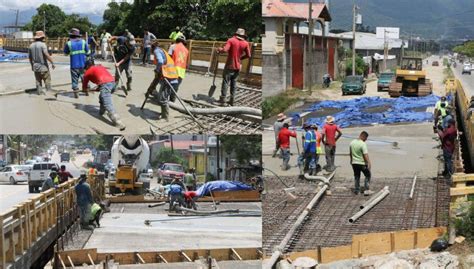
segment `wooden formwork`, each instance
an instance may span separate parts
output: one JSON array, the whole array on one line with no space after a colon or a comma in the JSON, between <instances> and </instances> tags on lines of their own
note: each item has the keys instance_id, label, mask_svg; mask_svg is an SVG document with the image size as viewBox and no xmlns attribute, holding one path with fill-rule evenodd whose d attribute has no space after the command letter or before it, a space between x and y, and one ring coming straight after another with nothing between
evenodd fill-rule
<instances>
[{"instance_id":1,"label":"wooden formwork","mask_svg":"<svg viewBox=\"0 0 474 269\"><path fill-rule=\"evenodd\" d=\"M290 253L285 255L287 259L294 260L299 257L310 257L316 260L320 263L328 263L341 260L357 258L376 255L381 255L404 250L408 250L429 247L433 241L443 235L446 231L446 227L437 227L433 228L423 228L412 230L388 232L353 235L352 240L352 244L334 247L321 248L299 252Z\"/></svg>"},{"instance_id":2,"label":"wooden formwork","mask_svg":"<svg viewBox=\"0 0 474 269\"><path fill-rule=\"evenodd\" d=\"M165 263L188 262L192 262L198 260L202 257L206 258L211 257L217 261L235 260L237 261L254 260L258 260L262 258L262 253L260 249L254 248L236 248L214 249L181 250L169 251L143 252L129 252L107 253L100 253L95 249L86 249L63 251L56 252L56 254L60 263L59 268L73 267L77 265L97 265L109 260L113 260L121 265L132 264L146 264Z\"/></svg>"},{"instance_id":3,"label":"wooden formwork","mask_svg":"<svg viewBox=\"0 0 474 269\"><path fill-rule=\"evenodd\" d=\"M457 209L460 205L469 201L472 201L472 197L474 197L474 174L456 173L452 176L453 185L450 189L450 193L451 199L450 209L453 210Z\"/></svg>"},{"instance_id":4,"label":"wooden formwork","mask_svg":"<svg viewBox=\"0 0 474 269\"><path fill-rule=\"evenodd\" d=\"M16 206L12 209L0 214L0 268L7 268L8 265L15 263L18 256L29 255L38 255L41 253L29 253L30 249L34 248L35 244L40 244L40 241L47 237L53 228L56 228L56 224L60 221L67 226L72 223L64 223L64 216L68 216L68 221L71 222L77 217L74 188L75 180L68 180L70 181L60 184L57 188L48 190Z\"/></svg>"},{"instance_id":5,"label":"wooden formwork","mask_svg":"<svg viewBox=\"0 0 474 269\"><path fill-rule=\"evenodd\" d=\"M254 189L249 191L216 191L212 193L212 197L208 196L198 198L198 202L210 202L214 201L225 202L260 202L261 200L260 193ZM120 196L106 196L105 198L112 203L149 203L162 202L167 201L167 198L163 197L156 198L147 196L139 195L124 195Z\"/></svg>"}]
</instances>

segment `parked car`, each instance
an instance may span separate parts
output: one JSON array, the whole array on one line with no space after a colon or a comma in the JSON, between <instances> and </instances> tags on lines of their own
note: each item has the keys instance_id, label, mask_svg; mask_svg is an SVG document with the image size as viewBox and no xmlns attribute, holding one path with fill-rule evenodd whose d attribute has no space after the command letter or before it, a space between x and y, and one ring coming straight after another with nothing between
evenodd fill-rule
<instances>
[{"instance_id":1,"label":"parked car","mask_svg":"<svg viewBox=\"0 0 474 269\"><path fill-rule=\"evenodd\" d=\"M342 89L342 93L343 95L350 94L364 94L366 91L366 85L363 76L347 76L344 80L341 89Z\"/></svg>"},{"instance_id":2,"label":"parked car","mask_svg":"<svg viewBox=\"0 0 474 269\"><path fill-rule=\"evenodd\" d=\"M37 164L37 160L31 159L29 160L27 160L23 163L26 165L30 165L33 166L36 162Z\"/></svg>"},{"instance_id":3,"label":"parked car","mask_svg":"<svg viewBox=\"0 0 474 269\"><path fill-rule=\"evenodd\" d=\"M64 153L61 153L60 157L60 161L63 162L69 162L70 160L70 153L66 152L62 152Z\"/></svg>"},{"instance_id":4,"label":"parked car","mask_svg":"<svg viewBox=\"0 0 474 269\"><path fill-rule=\"evenodd\" d=\"M433 61L432 64L432 66L439 66L439 62L437 61Z\"/></svg>"},{"instance_id":5,"label":"parked car","mask_svg":"<svg viewBox=\"0 0 474 269\"><path fill-rule=\"evenodd\" d=\"M158 169L157 175L158 177L158 183L160 183L164 185L170 184L173 179L178 178L183 179L185 174L183 166L179 164L173 163L163 163Z\"/></svg>"},{"instance_id":6,"label":"parked car","mask_svg":"<svg viewBox=\"0 0 474 269\"><path fill-rule=\"evenodd\" d=\"M378 79L377 87L378 91L381 91L385 89L389 90L388 89L390 84L395 74L392 72L385 72L381 73Z\"/></svg>"},{"instance_id":7,"label":"parked car","mask_svg":"<svg viewBox=\"0 0 474 269\"><path fill-rule=\"evenodd\" d=\"M17 184L17 182L26 182L28 181L29 169L27 166L19 165L8 165L0 169L0 182L10 182L10 184Z\"/></svg>"},{"instance_id":8,"label":"parked car","mask_svg":"<svg viewBox=\"0 0 474 269\"><path fill-rule=\"evenodd\" d=\"M471 75L472 66L469 64L465 64L463 67L462 74L465 75L463 74L467 74Z\"/></svg>"},{"instance_id":9,"label":"parked car","mask_svg":"<svg viewBox=\"0 0 474 269\"><path fill-rule=\"evenodd\" d=\"M34 164L30 172L28 179L29 192L31 193L35 192L39 192L39 189L42 185L44 181L49 175L49 174L53 168L56 168L59 172L59 168L58 164L49 162L39 162Z\"/></svg>"},{"instance_id":10,"label":"parked car","mask_svg":"<svg viewBox=\"0 0 474 269\"><path fill-rule=\"evenodd\" d=\"M6 166L7 164L7 162L3 160L0 160L0 168L2 168Z\"/></svg>"}]
</instances>

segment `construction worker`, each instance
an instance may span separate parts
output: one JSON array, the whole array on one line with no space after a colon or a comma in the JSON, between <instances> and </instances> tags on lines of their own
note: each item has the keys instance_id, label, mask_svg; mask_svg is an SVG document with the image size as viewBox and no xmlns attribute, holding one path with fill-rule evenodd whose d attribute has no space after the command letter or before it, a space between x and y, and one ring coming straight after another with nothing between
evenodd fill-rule
<instances>
[{"instance_id":1,"label":"construction worker","mask_svg":"<svg viewBox=\"0 0 474 269\"><path fill-rule=\"evenodd\" d=\"M36 87L38 95L46 94L42 87L43 81L47 91L51 91L51 77L47 61L49 61L53 70L55 67L53 60L48 51L45 43L44 42L45 35L43 31L36 31L34 38L35 41L29 46L28 52L30 64L35 76L36 83Z\"/></svg>"},{"instance_id":2,"label":"construction worker","mask_svg":"<svg viewBox=\"0 0 474 269\"><path fill-rule=\"evenodd\" d=\"M197 207L196 202L198 199L199 198L197 192L195 191L186 191L184 194L185 207L191 209L197 210Z\"/></svg>"},{"instance_id":3,"label":"construction worker","mask_svg":"<svg viewBox=\"0 0 474 269\"><path fill-rule=\"evenodd\" d=\"M274 127L275 141L275 148L273 152L272 157L275 158L277 153L278 153L279 148L280 148L278 139L278 135L283 126L283 124L289 120L291 121L291 119L288 119L283 113L279 113L277 116L277 120L275 122L273 126Z\"/></svg>"},{"instance_id":4,"label":"construction worker","mask_svg":"<svg viewBox=\"0 0 474 269\"><path fill-rule=\"evenodd\" d=\"M316 169L313 171L313 175L316 175L321 169L320 165L319 164L319 157L322 153L321 140L322 142L322 134L318 131L318 127L316 124L312 124L311 127L312 128L316 138L316 149L315 162L313 167Z\"/></svg>"},{"instance_id":5,"label":"construction worker","mask_svg":"<svg viewBox=\"0 0 474 269\"><path fill-rule=\"evenodd\" d=\"M218 53L226 52L228 53L226 62L223 73L223 78L221 90L221 95L219 101L221 104L225 104L226 101L227 89L230 85L230 98L228 104L233 106L236 86L236 81L239 75L241 67L241 60L245 59L250 57L251 55L249 44L246 40L247 37L244 29L238 28L233 37L228 39L224 47L216 49Z\"/></svg>"},{"instance_id":6,"label":"construction worker","mask_svg":"<svg viewBox=\"0 0 474 269\"><path fill-rule=\"evenodd\" d=\"M90 175L94 175L97 174L97 171L94 164L92 164L88 171L89 176Z\"/></svg>"},{"instance_id":7,"label":"construction worker","mask_svg":"<svg viewBox=\"0 0 474 269\"><path fill-rule=\"evenodd\" d=\"M72 28L69 34L70 40L65 44L64 51L65 54L70 56L70 68L72 83L72 89L74 93L75 98L78 98L78 94L79 88L78 83L79 79L83 79L84 70L87 56L90 54L89 46L88 46L86 41L82 39L79 30L76 28Z\"/></svg>"},{"instance_id":8,"label":"construction worker","mask_svg":"<svg viewBox=\"0 0 474 269\"><path fill-rule=\"evenodd\" d=\"M90 52L90 57L91 59L95 59L95 58L97 47L99 47L99 43L97 40L97 33L95 32L88 36L88 40L87 42L90 48L91 54Z\"/></svg>"},{"instance_id":9,"label":"construction worker","mask_svg":"<svg viewBox=\"0 0 474 269\"><path fill-rule=\"evenodd\" d=\"M89 185L86 181L87 177L85 173L82 173L79 178L79 181L75 188L77 203L79 207L80 211L80 218L81 228L87 230L92 230L93 228L89 225L89 221L91 214L91 207L94 201L93 200L91 190Z\"/></svg>"},{"instance_id":10,"label":"construction worker","mask_svg":"<svg viewBox=\"0 0 474 269\"><path fill-rule=\"evenodd\" d=\"M436 116L438 113L438 112L441 108L441 104L444 103L446 108L449 106L449 101L448 103L447 98L446 96L442 96L436 103L435 105L434 114L435 118Z\"/></svg>"},{"instance_id":11,"label":"construction worker","mask_svg":"<svg viewBox=\"0 0 474 269\"><path fill-rule=\"evenodd\" d=\"M449 115L449 111L448 107L445 102L441 102L443 103L440 103L440 107L437 109L434 110L436 111L435 118L435 127L443 129L443 119Z\"/></svg>"},{"instance_id":12,"label":"construction worker","mask_svg":"<svg viewBox=\"0 0 474 269\"><path fill-rule=\"evenodd\" d=\"M278 135L278 139L281 152L283 161L282 166L282 170L289 170L290 168L289 162L290 160L290 137L295 137L296 139L296 132L288 130L289 126L289 124L284 122L283 126Z\"/></svg>"},{"instance_id":13,"label":"construction worker","mask_svg":"<svg viewBox=\"0 0 474 269\"><path fill-rule=\"evenodd\" d=\"M314 132L309 123L304 123L303 126L304 131L305 129L305 133L303 137L303 148L304 168L304 172L309 174L312 175L316 168L315 166L314 168L316 156L316 137Z\"/></svg>"},{"instance_id":14,"label":"construction worker","mask_svg":"<svg viewBox=\"0 0 474 269\"><path fill-rule=\"evenodd\" d=\"M57 172L53 170L52 170L49 175L44 182L43 182L41 191L44 192L50 189L54 188L59 184L59 180L57 176Z\"/></svg>"},{"instance_id":15,"label":"construction worker","mask_svg":"<svg viewBox=\"0 0 474 269\"><path fill-rule=\"evenodd\" d=\"M331 172L335 170L335 164L336 142L342 135L341 129L334 123L335 119L331 116L327 116L325 125L323 126L322 137L322 141L325 146L326 164L324 168L327 172Z\"/></svg>"},{"instance_id":16,"label":"construction worker","mask_svg":"<svg viewBox=\"0 0 474 269\"><path fill-rule=\"evenodd\" d=\"M91 225L95 227L100 227L100 219L103 212L105 208L105 205L101 203L100 205L96 203L93 203L91 207L91 214L89 218L89 225Z\"/></svg>"},{"instance_id":17,"label":"construction worker","mask_svg":"<svg viewBox=\"0 0 474 269\"><path fill-rule=\"evenodd\" d=\"M73 175L68 171L66 171L66 167L65 165L61 165L60 170L58 173L59 180L59 184L63 183L68 181L69 178L73 178Z\"/></svg>"},{"instance_id":18,"label":"construction worker","mask_svg":"<svg viewBox=\"0 0 474 269\"><path fill-rule=\"evenodd\" d=\"M151 45L152 41L156 39L156 36L152 33L147 30L144 30L143 45L143 51L142 64L145 66L149 63L150 59L151 49Z\"/></svg>"},{"instance_id":19,"label":"construction worker","mask_svg":"<svg viewBox=\"0 0 474 269\"><path fill-rule=\"evenodd\" d=\"M186 45L186 39L184 35L179 35L176 40L174 46L170 47L168 53L172 58L176 67L176 70L178 74L178 84L175 91L177 93L180 85L185 76L187 65L189 52L185 45ZM173 103L175 101L176 97L174 93L172 93L170 99Z\"/></svg>"},{"instance_id":20,"label":"construction worker","mask_svg":"<svg viewBox=\"0 0 474 269\"><path fill-rule=\"evenodd\" d=\"M364 195L367 196L373 193L369 188L369 185L371 177L371 163L369 158L367 146L365 142L368 138L368 134L365 130L360 134L358 139L354 139L350 144L350 162L352 166L354 174L355 186L354 190L354 194L358 195L360 191L360 179L361 171L365 175L364 189Z\"/></svg>"},{"instance_id":21,"label":"construction worker","mask_svg":"<svg viewBox=\"0 0 474 269\"><path fill-rule=\"evenodd\" d=\"M182 35L184 34L180 31L180 27L178 25L173 32L171 32L170 36L169 34L169 39L173 40L171 41L176 41L176 39L181 35Z\"/></svg>"},{"instance_id":22,"label":"construction worker","mask_svg":"<svg viewBox=\"0 0 474 269\"><path fill-rule=\"evenodd\" d=\"M189 170L186 170L186 175L185 173L184 180L185 186L187 191L194 191L195 182L192 172L191 174L191 169L187 169Z\"/></svg>"},{"instance_id":23,"label":"construction worker","mask_svg":"<svg viewBox=\"0 0 474 269\"><path fill-rule=\"evenodd\" d=\"M161 83L160 89L156 97L161 108L160 119L168 120L169 111L168 104L169 99L172 91L176 89L178 85L178 79L179 77L173 60L169 54L163 49L159 47L159 44L157 40L155 40L152 45L152 49L154 54L156 63L156 67L154 70L155 76L153 80L148 88L147 92L151 92L155 90L157 85ZM170 84L173 90L170 89Z\"/></svg>"},{"instance_id":24,"label":"construction worker","mask_svg":"<svg viewBox=\"0 0 474 269\"><path fill-rule=\"evenodd\" d=\"M185 204L184 199L185 187L183 183L180 179L176 178L170 183L170 185L168 194L169 198L169 203L170 203L169 207L169 211L178 211L177 207L184 206Z\"/></svg>"},{"instance_id":25,"label":"construction worker","mask_svg":"<svg viewBox=\"0 0 474 269\"><path fill-rule=\"evenodd\" d=\"M103 29L99 39L100 39L101 51L101 56L103 60L107 60L108 56L108 52L109 40L111 38L111 34L109 33L104 29Z\"/></svg>"},{"instance_id":26,"label":"construction worker","mask_svg":"<svg viewBox=\"0 0 474 269\"><path fill-rule=\"evenodd\" d=\"M116 62L115 64L116 68L115 77L115 84L119 83L121 73L124 71L127 78L127 91L132 91L131 85L133 77L132 76L132 63L131 59L135 51L135 45L130 44L130 41L127 36L127 32L125 32L123 36L114 36L110 38L110 42L117 40L117 44L114 49L114 54Z\"/></svg>"},{"instance_id":27,"label":"construction worker","mask_svg":"<svg viewBox=\"0 0 474 269\"><path fill-rule=\"evenodd\" d=\"M100 106L99 113L102 117L106 111L108 116L114 125L120 129L122 132L126 127L121 120L113 105L112 98L112 94L115 90L116 86L115 78L111 75L107 69L101 65L94 65L94 61L88 61L86 67L86 72L84 76L83 91L87 91L88 83L91 82L98 86L99 96L99 102Z\"/></svg>"},{"instance_id":28,"label":"construction worker","mask_svg":"<svg viewBox=\"0 0 474 269\"><path fill-rule=\"evenodd\" d=\"M455 120L451 119L448 123L448 127L443 130L438 130L438 134L441 140L442 146L444 163L444 167L443 176L449 179L454 172L453 161L453 156L455 149L455 141L457 137L457 131L455 125Z\"/></svg>"}]
</instances>

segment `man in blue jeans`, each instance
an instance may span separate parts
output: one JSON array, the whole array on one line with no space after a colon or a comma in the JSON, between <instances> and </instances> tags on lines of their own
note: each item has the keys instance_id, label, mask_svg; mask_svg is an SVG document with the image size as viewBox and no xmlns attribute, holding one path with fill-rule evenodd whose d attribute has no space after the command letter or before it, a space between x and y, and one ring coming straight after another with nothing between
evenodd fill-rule
<instances>
[{"instance_id":1,"label":"man in blue jeans","mask_svg":"<svg viewBox=\"0 0 474 269\"><path fill-rule=\"evenodd\" d=\"M367 196L373 193L373 192L369 190L369 185L371 177L371 165L369 157L368 152L367 146L365 142L368 137L368 133L364 131L360 134L358 139L354 139L350 144L350 161L353 168L355 182L355 186L354 193L357 195L360 191L360 180L361 172L365 175L364 189L364 195Z\"/></svg>"},{"instance_id":2,"label":"man in blue jeans","mask_svg":"<svg viewBox=\"0 0 474 269\"><path fill-rule=\"evenodd\" d=\"M74 93L75 98L78 98L78 93L79 91L78 82L80 78L82 81L86 61L86 57L90 54L89 46L88 46L86 41L81 38L80 31L76 28L72 28L69 34L70 40L65 44L64 51L65 54L70 56L70 68L72 83L72 89Z\"/></svg>"},{"instance_id":3,"label":"man in blue jeans","mask_svg":"<svg viewBox=\"0 0 474 269\"><path fill-rule=\"evenodd\" d=\"M115 79L108 71L106 68L101 65L94 65L94 62L92 60L88 60L85 67L86 69L83 82L83 91L87 93L88 85L89 81L97 85L100 92L99 99L100 106L99 113L102 117L107 111L109 117L115 126L117 126L122 132L126 127L121 120L113 105L112 100L112 94L115 90L116 86Z\"/></svg>"},{"instance_id":4,"label":"man in blue jeans","mask_svg":"<svg viewBox=\"0 0 474 269\"><path fill-rule=\"evenodd\" d=\"M87 177L84 173L80 175L78 184L75 186L76 198L80 213L80 218L81 228L87 230L92 230L93 228L89 225L89 221L91 214L91 207L94 201L93 200L91 190L89 185L86 181Z\"/></svg>"}]
</instances>

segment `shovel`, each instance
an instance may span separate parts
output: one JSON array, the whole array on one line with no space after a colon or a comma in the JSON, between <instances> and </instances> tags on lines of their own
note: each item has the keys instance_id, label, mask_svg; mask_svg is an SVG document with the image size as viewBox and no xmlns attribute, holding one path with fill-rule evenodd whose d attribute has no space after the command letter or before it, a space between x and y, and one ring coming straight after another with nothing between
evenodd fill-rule
<instances>
[{"instance_id":1,"label":"shovel","mask_svg":"<svg viewBox=\"0 0 474 269\"><path fill-rule=\"evenodd\" d=\"M125 95L128 95L128 92L125 86L124 85L121 74L120 68L116 66L117 62L116 63L116 59L114 55L114 54L113 50L111 54L114 62L114 64L115 68L117 73L118 73L120 82L121 83L121 87L119 87L120 89L124 91Z\"/></svg>"},{"instance_id":2,"label":"shovel","mask_svg":"<svg viewBox=\"0 0 474 269\"><path fill-rule=\"evenodd\" d=\"M215 62L216 66L214 70L214 73L212 85L209 90L208 95L210 97L212 97L216 89L215 81L218 68L218 57L217 55L216 64Z\"/></svg>"}]
</instances>

